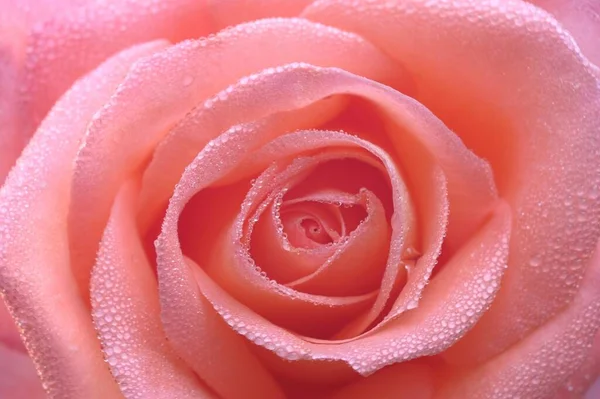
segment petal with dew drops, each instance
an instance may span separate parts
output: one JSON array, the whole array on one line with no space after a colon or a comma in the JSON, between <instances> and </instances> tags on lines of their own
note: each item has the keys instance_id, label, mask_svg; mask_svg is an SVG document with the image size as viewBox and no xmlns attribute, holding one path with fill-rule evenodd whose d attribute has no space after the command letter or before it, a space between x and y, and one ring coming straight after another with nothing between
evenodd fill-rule
<instances>
[{"instance_id":1,"label":"petal with dew drops","mask_svg":"<svg viewBox=\"0 0 600 399\"><path fill-rule=\"evenodd\" d=\"M0 136L0 185L2 184L6 176L28 141L33 131L33 127L25 132L18 117L23 110L19 100L21 94L24 71L28 54L26 51L28 36L32 28L62 11L72 9L89 0L23 0L19 1L9 0L0 0L0 125L2 129Z\"/></svg>"},{"instance_id":2,"label":"petal with dew drops","mask_svg":"<svg viewBox=\"0 0 600 399\"><path fill-rule=\"evenodd\" d=\"M185 300L181 295L181 279L186 279L180 274L192 268L201 291L233 328L256 343L273 351L283 358L324 359L347 361L355 370L365 374L371 373L386 365L426 354L438 353L452 344L466 332L489 306L499 285L505 267L508 237L510 230L510 215L505 204L499 205L490 222L471 241L468 247L459 252L428 288L428 295L424 296L420 312L411 312L381 328L377 333L333 345L315 344L299 338L263 319L233 299L204 274L201 268L185 259L180 249L175 227L180 213L184 205L196 191L216 181L234 168L237 161L263 140L258 131L238 126L213 141L186 170L170 204L157 245L159 271L161 275L161 300L177 303ZM319 82L318 68L294 65L268 75L270 80L283 75L290 70L302 77L303 69L311 71L306 82ZM170 319L182 316L185 306L176 309L169 305ZM328 85L335 84L339 71L326 71ZM389 351L391 343L404 351ZM171 331L175 334L181 328L174 324ZM201 167L203 162L210 162L211 168ZM462 312L455 311L458 304L462 305ZM440 331L440 326L445 324L445 331ZM291 86L279 84L279 88ZM325 132L328 136L334 132Z\"/></svg>"},{"instance_id":3,"label":"petal with dew drops","mask_svg":"<svg viewBox=\"0 0 600 399\"><path fill-rule=\"evenodd\" d=\"M213 393L199 381L196 375L173 353L162 330L157 286L153 270L145 254L135 223L135 205L140 185L134 180L124 185L116 199L100 245L96 265L92 271L91 284L92 314L106 360L123 394L127 399L160 398L202 399L215 397Z\"/></svg>"},{"instance_id":4,"label":"petal with dew drops","mask_svg":"<svg viewBox=\"0 0 600 399\"><path fill-rule=\"evenodd\" d=\"M304 17L360 34L399 61L411 72L417 88L415 97L454 131L473 152L489 161L500 195L508 200L515 213L515 228L512 240L510 265L503 287L494 305L464 341L452 361L469 363L484 360L523 338L532 329L543 323L566 305L575 294L586 264L600 235L600 195L597 190L600 180L600 165L597 154L600 143L598 132L600 101L600 88L594 71L575 46L571 38L543 11L522 1L456 0L449 2L420 1L409 2L317 0L304 11ZM568 269L568 278L560 279Z\"/></svg>"},{"instance_id":5,"label":"petal with dew drops","mask_svg":"<svg viewBox=\"0 0 600 399\"><path fill-rule=\"evenodd\" d=\"M0 257L3 261L0 271L0 288L7 304L20 327L28 349L40 372L43 381L50 396L68 399L89 398L104 398L118 395L118 389L102 359L99 345L88 312L81 295L87 296L87 291L81 292L73 278L68 246L67 217L73 161L86 127L93 115L109 98L135 61L165 47L167 42L155 42L134 47L116 55L73 86L55 106L25 150L16 167L12 170L0 192Z\"/></svg>"},{"instance_id":6,"label":"petal with dew drops","mask_svg":"<svg viewBox=\"0 0 600 399\"><path fill-rule=\"evenodd\" d=\"M163 135L188 113L191 109L245 75L290 62L305 61L325 66L336 65L357 73L384 80L392 78L398 74L397 68L378 50L354 35L301 19L281 19L260 20L236 26L207 39L186 42L172 47L136 65L107 105L96 116L89 127L76 161L73 183L71 212L69 218L74 260L90 266L113 198L119 185L148 158ZM211 136L203 138L205 143L233 124L229 119L228 124ZM83 266L78 278L84 284L88 274ZM162 77L159 87L155 82L157 75ZM91 205L96 211L89 212Z\"/></svg>"},{"instance_id":7,"label":"petal with dew drops","mask_svg":"<svg viewBox=\"0 0 600 399\"><path fill-rule=\"evenodd\" d=\"M593 346L594 339L600 327L600 260L600 243L589 265L580 290L568 308L520 342L501 354L462 376L456 376L438 393L437 398L454 399L473 397L484 399L511 399L517 397L524 397L530 399L545 399L556 393L561 387L584 363Z\"/></svg>"},{"instance_id":8,"label":"petal with dew drops","mask_svg":"<svg viewBox=\"0 0 600 399\"><path fill-rule=\"evenodd\" d=\"M526 0L547 11L555 17L573 37L585 56L598 67L600 67L600 3L596 0Z\"/></svg>"},{"instance_id":9,"label":"petal with dew drops","mask_svg":"<svg viewBox=\"0 0 600 399\"><path fill-rule=\"evenodd\" d=\"M41 1L45 8L61 11L43 20L31 29L27 38L27 56L22 78L25 94L21 96L22 103L20 107L23 111L19 116L25 134L30 135L58 97L78 78L92 69L112 54L137 43L164 38L174 43L187 39L193 39L217 32L231 24L267 17L289 17L297 15L309 1L305 0L290 2L278 0L263 0L259 2L235 1L218 1L175 0L159 1L131 0L115 2L80 1L77 7L60 7L59 2Z\"/></svg>"}]
</instances>

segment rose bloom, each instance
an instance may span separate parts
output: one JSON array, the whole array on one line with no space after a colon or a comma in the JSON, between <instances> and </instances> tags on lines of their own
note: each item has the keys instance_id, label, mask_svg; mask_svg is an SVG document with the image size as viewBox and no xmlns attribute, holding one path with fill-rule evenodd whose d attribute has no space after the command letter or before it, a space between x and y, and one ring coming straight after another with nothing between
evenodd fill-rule
<instances>
[{"instance_id":1,"label":"rose bloom","mask_svg":"<svg viewBox=\"0 0 600 399\"><path fill-rule=\"evenodd\" d=\"M0 292L6 305L0 309L0 397L77 399L150 398L275 398L546 399L600 397L592 386L600 371L600 256L595 253L600 234L600 27L600 2L595 0L287 0L114 0L2 0L0 10L0 243Z\"/></svg>"}]
</instances>

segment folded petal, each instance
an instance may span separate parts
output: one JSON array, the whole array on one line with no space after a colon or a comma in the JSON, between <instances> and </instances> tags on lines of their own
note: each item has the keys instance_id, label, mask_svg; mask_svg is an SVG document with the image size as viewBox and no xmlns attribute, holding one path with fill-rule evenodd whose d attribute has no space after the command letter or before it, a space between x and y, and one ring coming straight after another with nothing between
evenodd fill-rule
<instances>
[{"instance_id":1,"label":"folded petal","mask_svg":"<svg viewBox=\"0 0 600 399\"><path fill-rule=\"evenodd\" d=\"M19 325L28 350L37 366L50 397L70 399L118 397L118 390L102 358L96 335L85 302L87 291L81 292L72 274L77 265L71 264L68 243L67 218L73 162L81 139L92 116L109 98L135 61L166 46L163 41L137 46L116 55L77 83L55 106L25 150L17 166L12 170L0 192L0 258L2 262L0 269L0 289L8 306Z\"/></svg>"},{"instance_id":2,"label":"folded petal","mask_svg":"<svg viewBox=\"0 0 600 399\"><path fill-rule=\"evenodd\" d=\"M385 80L397 75L398 71L382 53L356 36L300 19L269 19L236 26L207 39L186 42L170 48L136 65L108 104L99 112L91 123L77 158L72 193L72 210L70 216L72 246L78 251L72 256L91 266L99 238L110 208L111 202L120 184L150 156L156 145L192 108L198 106L210 109L212 105L204 101L246 75L290 62L303 61L325 66L336 65L361 74ZM234 117L243 111L232 113L227 109L228 117L201 139L205 143L236 123ZM96 211L89 212L91 205ZM85 282L85 273L80 279Z\"/></svg>"},{"instance_id":3,"label":"folded petal","mask_svg":"<svg viewBox=\"0 0 600 399\"><path fill-rule=\"evenodd\" d=\"M97 332L102 345L105 359L125 398L163 398L200 399L216 397L173 352L162 330L157 286L153 269L146 257L135 223L135 207L139 186L135 180L125 184L117 197L101 242L96 265L92 271L91 284L92 314ZM241 380L236 379L238 386Z\"/></svg>"}]
</instances>

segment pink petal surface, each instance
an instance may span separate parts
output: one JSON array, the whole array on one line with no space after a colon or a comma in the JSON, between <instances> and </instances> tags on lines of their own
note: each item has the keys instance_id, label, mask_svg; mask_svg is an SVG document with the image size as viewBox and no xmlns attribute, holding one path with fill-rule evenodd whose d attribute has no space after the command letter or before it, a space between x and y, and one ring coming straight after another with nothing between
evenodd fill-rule
<instances>
[{"instance_id":1,"label":"pink petal surface","mask_svg":"<svg viewBox=\"0 0 600 399\"><path fill-rule=\"evenodd\" d=\"M72 258L90 265L103 227L106 220L111 202L120 184L147 159L158 142L191 109L245 75L273 66L295 61L305 61L325 66L337 65L358 73L383 79L396 71L392 64L374 48L355 36L330 28L299 19L270 19L240 25L224 31L213 37L196 41L189 41L170 48L136 65L110 101L97 115L89 127L77 158L73 183L70 219L72 245L77 251ZM78 280L85 282L87 273L84 267ZM204 143L225 129L206 135ZM161 77L160 85L155 84L157 76ZM89 212L91 205L96 211Z\"/></svg>"},{"instance_id":2,"label":"pink petal surface","mask_svg":"<svg viewBox=\"0 0 600 399\"><path fill-rule=\"evenodd\" d=\"M45 399L47 398L35 368L27 353L6 346L0 341L0 397L8 399L18 398L37 399Z\"/></svg>"},{"instance_id":3,"label":"pink petal surface","mask_svg":"<svg viewBox=\"0 0 600 399\"><path fill-rule=\"evenodd\" d=\"M546 324L506 351L465 375L449 382L447 387L441 390L436 397L446 399L473 397L485 399L499 399L521 397L532 399L544 399L553 396L566 381L573 374L582 366L588 355L600 326L600 260L600 245L599 245L583 280L581 288L569 306Z\"/></svg>"},{"instance_id":4,"label":"pink petal surface","mask_svg":"<svg viewBox=\"0 0 600 399\"><path fill-rule=\"evenodd\" d=\"M105 358L125 398L178 398L185 399L216 398L214 394L200 382L195 374L173 353L162 330L157 285L152 268L145 254L135 223L135 205L139 188L135 181L125 184L117 197L101 242L96 264L92 272L91 283L92 317L102 345ZM243 389L242 380L236 377L236 386ZM255 380L257 373L252 373Z\"/></svg>"},{"instance_id":5,"label":"pink petal surface","mask_svg":"<svg viewBox=\"0 0 600 399\"><path fill-rule=\"evenodd\" d=\"M4 303L4 301L0 301L0 343L9 348L25 352L25 349L14 321Z\"/></svg>"},{"instance_id":6,"label":"pink petal surface","mask_svg":"<svg viewBox=\"0 0 600 399\"><path fill-rule=\"evenodd\" d=\"M95 331L77 285L73 279L68 247L67 217L73 161L86 126L93 115L111 95L135 61L166 46L163 41L138 46L117 55L75 85L56 105L24 152L18 165L13 169L0 193L0 257L2 264L0 271L0 287L8 306L23 332L23 337L34 361L38 366L46 389L52 398L94 398L119 397L118 391L102 358Z\"/></svg>"},{"instance_id":7,"label":"pink petal surface","mask_svg":"<svg viewBox=\"0 0 600 399\"><path fill-rule=\"evenodd\" d=\"M600 165L597 160L600 89L593 70L554 19L529 4L516 1L390 2L349 3L341 0L322 0L314 3L304 13L307 18L359 33L399 61L412 73L417 89L416 98L447 124L476 154L489 160L501 195L507 199L514 211L515 225L509 270L502 290L493 307L469 336L458 345L452 360L458 362L479 361L499 352L524 336L533 328L544 322L569 303L577 291L589 257L600 234L600 205L597 188L600 177Z\"/></svg>"},{"instance_id":8,"label":"pink petal surface","mask_svg":"<svg viewBox=\"0 0 600 399\"><path fill-rule=\"evenodd\" d=\"M600 2L597 0L526 0L547 11L552 14L573 38L585 56L598 67L600 67Z\"/></svg>"}]
</instances>

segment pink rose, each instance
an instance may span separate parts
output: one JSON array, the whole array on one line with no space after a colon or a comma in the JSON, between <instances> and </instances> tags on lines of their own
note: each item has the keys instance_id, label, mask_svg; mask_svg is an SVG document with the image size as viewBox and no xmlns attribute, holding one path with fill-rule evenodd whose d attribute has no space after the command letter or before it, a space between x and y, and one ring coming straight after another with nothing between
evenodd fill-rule
<instances>
[{"instance_id":1,"label":"pink rose","mask_svg":"<svg viewBox=\"0 0 600 399\"><path fill-rule=\"evenodd\" d=\"M600 253L594 254L600 234L600 18L599 1L396 0L110 1L7 1L0 1L0 180L15 162L0 192L0 291L11 314L0 308L0 398L81 398L527 398L582 398L600 371Z\"/></svg>"}]
</instances>

